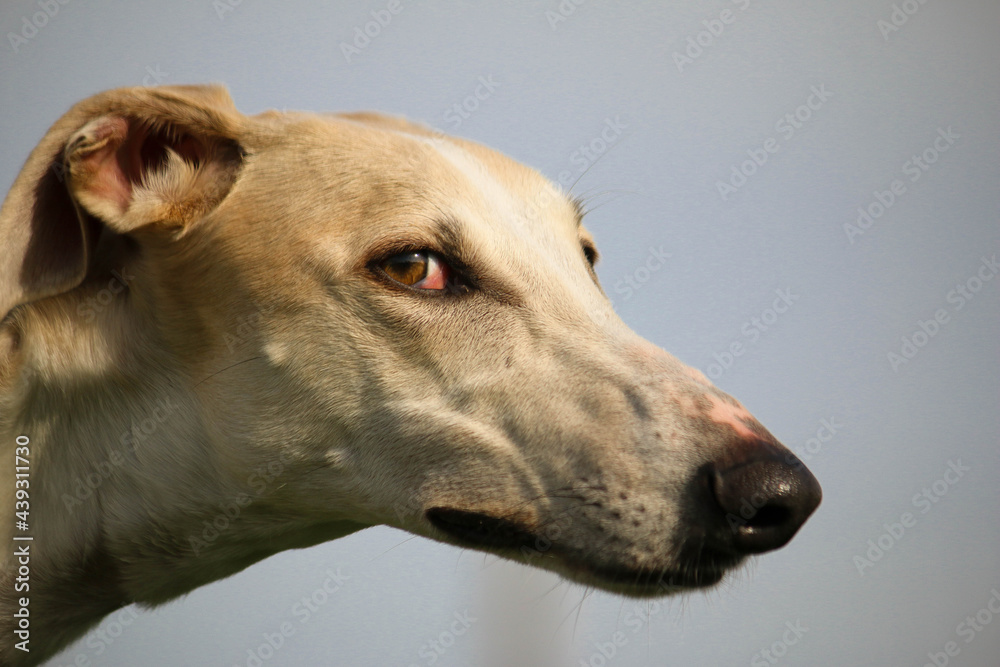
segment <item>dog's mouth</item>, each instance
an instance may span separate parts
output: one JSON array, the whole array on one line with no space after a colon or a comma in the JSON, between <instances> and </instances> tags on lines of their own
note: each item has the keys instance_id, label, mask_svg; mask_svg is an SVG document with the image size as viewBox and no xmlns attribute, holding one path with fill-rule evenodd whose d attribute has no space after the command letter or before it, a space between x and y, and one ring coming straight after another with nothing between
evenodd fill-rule
<instances>
[{"instance_id":1,"label":"dog's mouth","mask_svg":"<svg viewBox=\"0 0 1000 667\"><path fill-rule=\"evenodd\" d=\"M705 543L687 544L672 556L673 566L658 569L644 568L610 563L599 547L584 549L564 545L538 534L518 521L476 512L444 507L428 509L426 516L431 524L459 545L491 552L534 565L544 566L558 563L558 567L548 567L579 581L621 594L639 597L665 595L684 589L708 587L717 584L725 574L743 560L743 555L717 549Z\"/></svg>"},{"instance_id":2,"label":"dog's mouth","mask_svg":"<svg viewBox=\"0 0 1000 667\"><path fill-rule=\"evenodd\" d=\"M441 507L427 510L427 517L435 527L468 546L486 550L503 549L512 550L533 549L538 538L535 534L514 521L480 513Z\"/></svg>"}]
</instances>

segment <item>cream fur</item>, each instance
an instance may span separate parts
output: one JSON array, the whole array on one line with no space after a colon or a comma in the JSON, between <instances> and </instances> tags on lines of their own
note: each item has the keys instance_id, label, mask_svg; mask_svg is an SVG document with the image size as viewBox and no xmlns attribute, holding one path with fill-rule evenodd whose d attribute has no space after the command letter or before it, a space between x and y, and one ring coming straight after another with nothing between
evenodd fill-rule
<instances>
[{"instance_id":1,"label":"cream fur","mask_svg":"<svg viewBox=\"0 0 1000 667\"><path fill-rule=\"evenodd\" d=\"M636 336L616 317L582 251L592 241L570 200L535 172L475 143L444 137L403 120L370 114L238 114L222 87L189 87L112 90L81 102L56 123L30 157L0 211L0 234L11 243L0 268L0 539L13 545L14 439L23 434L31 441L31 653L13 648L16 562L9 546L0 551L0 664L35 665L122 604L158 604L285 549L309 546L376 524L389 524L435 539L476 546L431 520L435 507L498 517L519 536L486 548L595 586L631 595L655 595L714 582L746 552L700 558L706 540L713 471L758 451L788 454L739 404L671 356ZM394 250L428 248L464 267L471 289L445 296L408 292L381 279L371 264ZM214 536L204 528L220 516L234 519Z\"/></svg>"}]
</instances>

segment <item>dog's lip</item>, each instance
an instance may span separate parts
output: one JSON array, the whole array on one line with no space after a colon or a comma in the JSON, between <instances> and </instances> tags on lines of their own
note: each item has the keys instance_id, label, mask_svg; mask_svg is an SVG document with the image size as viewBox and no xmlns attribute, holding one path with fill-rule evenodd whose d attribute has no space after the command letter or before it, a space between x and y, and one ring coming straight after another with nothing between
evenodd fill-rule
<instances>
[{"instance_id":1,"label":"dog's lip","mask_svg":"<svg viewBox=\"0 0 1000 667\"><path fill-rule=\"evenodd\" d=\"M722 566L717 563L708 563L690 564L672 569L634 569L626 567L606 566L583 566L581 573L602 581L611 589L622 594L642 597L669 594L684 589L707 588L720 582L730 567L739 561L732 561L730 565Z\"/></svg>"},{"instance_id":2,"label":"dog's lip","mask_svg":"<svg viewBox=\"0 0 1000 667\"><path fill-rule=\"evenodd\" d=\"M717 584L727 572L742 561L742 556L714 549L704 544L683 549L676 559L678 563L675 567L658 569L596 563L582 549L568 547L539 535L519 521L494 516L485 513L446 507L433 507L425 513L430 523L460 545L487 550L522 560L537 555L557 558L563 568L576 578L594 583L599 582L606 588L627 595L639 596L662 595L681 589L703 588Z\"/></svg>"},{"instance_id":3,"label":"dog's lip","mask_svg":"<svg viewBox=\"0 0 1000 667\"><path fill-rule=\"evenodd\" d=\"M477 512L444 507L433 507L426 512L427 518L435 527L463 543L480 548L493 549L510 549L533 548L538 536L518 522Z\"/></svg>"}]
</instances>

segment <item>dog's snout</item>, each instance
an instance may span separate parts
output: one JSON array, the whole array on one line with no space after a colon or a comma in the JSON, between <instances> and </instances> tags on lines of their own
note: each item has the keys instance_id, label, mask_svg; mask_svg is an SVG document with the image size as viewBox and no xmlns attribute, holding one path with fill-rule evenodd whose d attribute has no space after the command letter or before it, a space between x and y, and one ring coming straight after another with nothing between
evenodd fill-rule
<instances>
[{"instance_id":1,"label":"dog's snout","mask_svg":"<svg viewBox=\"0 0 1000 667\"><path fill-rule=\"evenodd\" d=\"M715 501L722 513L727 528L725 540L731 548L746 554L756 554L779 548L788 542L820 503L822 494L819 483L807 468L790 453L785 458L769 453L753 455L744 460L735 462L723 469L711 470L709 482Z\"/></svg>"}]
</instances>

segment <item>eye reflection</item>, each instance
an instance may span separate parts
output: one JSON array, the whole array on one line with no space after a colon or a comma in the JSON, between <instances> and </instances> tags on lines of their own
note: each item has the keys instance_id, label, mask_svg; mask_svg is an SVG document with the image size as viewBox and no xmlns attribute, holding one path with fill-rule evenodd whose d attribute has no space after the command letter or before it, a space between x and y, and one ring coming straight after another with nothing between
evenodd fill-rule
<instances>
[{"instance_id":1,"label":"eye reflection","mask_svg":"<svg viewBox=\"0 0 1000 667\"><path fill-rule=\"evenodd\" d=\"M394 281L413 288L428 290L441 290L445 289L450 273L450 268L436 254L429 251L412 251L394 255L383 261L380 267L385 274Z\"/></svg>"}]
</instances>

